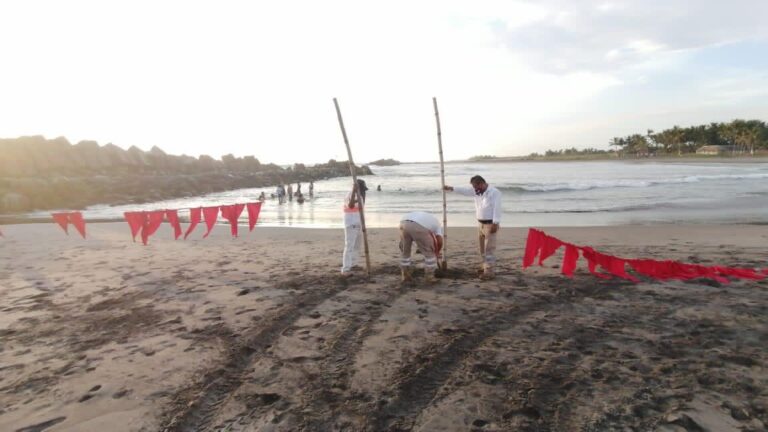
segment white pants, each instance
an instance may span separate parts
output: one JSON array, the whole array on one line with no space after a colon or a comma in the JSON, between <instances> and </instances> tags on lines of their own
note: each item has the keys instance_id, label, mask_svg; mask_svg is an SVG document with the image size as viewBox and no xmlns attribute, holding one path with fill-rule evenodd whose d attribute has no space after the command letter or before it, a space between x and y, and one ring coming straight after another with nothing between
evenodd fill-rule
<instances>
[{"instance_id":1,"label":"white pants","mask_svg":"<svg viewBox=\"0 0 768 432\"><path fill-rule=\"evenodd\" d=\"M345 235L345 244L343 254L343 264L340 272L347 272L351 271L352 267L357 264L361 253L361 248L363 239L362 236L362 229L361 225L351 225L345 227L344 231Z\"/></svg>"}]
</instances>

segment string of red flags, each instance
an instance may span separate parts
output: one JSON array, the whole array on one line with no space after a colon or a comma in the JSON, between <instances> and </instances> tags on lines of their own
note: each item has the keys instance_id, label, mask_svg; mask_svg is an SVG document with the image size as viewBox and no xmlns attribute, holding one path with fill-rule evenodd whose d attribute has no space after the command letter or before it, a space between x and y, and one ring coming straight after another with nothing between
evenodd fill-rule
<instances>
[{"instance_id":1,"label":"string of red flags","mask_svg":"<svg viewBox=\"0 0 768 432\"><path fill-rule=\"evenodd\" d=\"M51 213L54 220L64 231L68 236L69 232L69 225L72 224L84 239L86 236L86 224L81 212L62 212L58 213Z\"/></svg>"},{"instance_id":2,"label":"string of red flags","mask_svg":"<svg viewBox=\"0 0 768 432\"><path fill-rule=\"evenodd\" d=\"M179 219L178 210L171 209L148 211L125 212L124 217L130 228L133 241L139 234L143 245L148 244L149 239L166 220L173 228L175 240L179 238L183 232L185 241L202 220L206 224L206 230L202 238L207 238L215 226L219 215L230 223L230 230L233 237L238 237L238 219L246 208L248 212L249 226L249 232L253 230L257 222L261 207L261 202L256 203L237 204L218 206L199 207L189 209L189 218L190 222L185 233L182 229Z\"/></svg>"},{"instance_id":3,"label":"string of red flags","mask_svg":"<svg viewBox=\"0 0 768 432\"><path fill-rule=\"evenodd\" d=\"M648 259L628 259L601 253L588 246L578 246L548 235L542 231L531 228L528 233L523 261L523 269L533 265L538 257L538 264L543 265L544 261L556 253L559 248L565 247L561 269L561 273L569 277L573 276L579 256L583 256L587 260L589 272L597 277L607 279L615 277L637 282L637 278L627 273L627 265L638 274L661 280L677 279L682 280L688 280L698 278L708 278L716 280L722 283L729 283L728 277L756 280L760 280L768 276L768 269L760 270L733 267L713 266L705 266L668 260L663 261Z\"/></svg>"}]
</instances>

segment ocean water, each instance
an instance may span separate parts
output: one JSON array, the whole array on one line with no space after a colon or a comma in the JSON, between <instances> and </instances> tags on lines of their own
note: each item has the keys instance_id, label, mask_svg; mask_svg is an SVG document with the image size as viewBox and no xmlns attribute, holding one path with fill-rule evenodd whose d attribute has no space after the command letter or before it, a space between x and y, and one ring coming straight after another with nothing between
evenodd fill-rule
<instances>
[{"instance_id":1,"label":"ocean water","mask_svg":"<svg viewBox=\"0 0 768 432\"><path fill-rule=\"evenodd\" d=\"M595 161L582 162L446 163L446 184L468 186L470 177L478 173L503 193L503 226L573 226L668 223L768 223L768 163L652 162ZM369 186L366 210L366 225L373 227L396 227L401 215L412 210L430 211L442 220L442 199L439 164L427 163L372 168L375 175L363 177ZM351 188L351 177L315 182L315 197L301 205L295 202L278 205L277 200L267 200L262 208L259 226L342 227L342 207L345 195ZM122 218L123 211L194 207L255 201L262 190L269 196L275 188L256 188L230 191L189 198L139 205L89 207L84 213L86 218ZM474 226L474 206L471 198L448 193L448 226ZM301 188L307 194L308 183ZM247 216L244 212L242 222L246 224ZM379 184L383 191L375 191Z\"/></svg>"}]
</instances>

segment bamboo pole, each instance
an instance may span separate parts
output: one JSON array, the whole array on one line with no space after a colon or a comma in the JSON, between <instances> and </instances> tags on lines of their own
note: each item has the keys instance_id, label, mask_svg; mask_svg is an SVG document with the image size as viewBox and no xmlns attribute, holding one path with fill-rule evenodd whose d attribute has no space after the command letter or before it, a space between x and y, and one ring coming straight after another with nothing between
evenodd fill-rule
<instances>
[{"instance_id":1,"label":"bamboo pole","mask_svg":"<svg viewBox=\"0 0 768 432\"><path fill-rule=\"evenodd\" d=\"M357 200L359 207L359 211L361 219L361 226L363 234L367 276L370 277L371 273L371 268L369 248L364 213L364 203L361 192L356 188L357 184L357 177L355 171L355 167L351 151L339 106L336 98L333 98L333 100L341 130L348 154L348 160L351 174L353 181L353 187L357 192Z\"/></svg>"},{"instance_id":2,"label":"bamboo pole","mask_svg":"<svg viewBox=\"0 0 768 432\"><path fill-rule=\"evenodd\" d=\"M436 121L438 145L440 161L441 183L443 210L443 238L442 257L443 257L441 265L443 271L447 271L447 257L446 259L447 251L447 203L445 185L445 176L444 161L442 143L442 137L440 121L438 107L436 97L433 97L433 104Z\"/></svg>"}]
</instances>

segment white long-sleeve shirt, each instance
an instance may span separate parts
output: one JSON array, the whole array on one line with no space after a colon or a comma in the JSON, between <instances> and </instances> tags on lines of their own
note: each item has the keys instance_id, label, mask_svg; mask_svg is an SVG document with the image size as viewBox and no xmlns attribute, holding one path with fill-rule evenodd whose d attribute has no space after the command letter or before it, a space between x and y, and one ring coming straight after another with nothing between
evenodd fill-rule
<instances>
[{"instance_id":1,"label":"white long-sleeve shirt","mask_svg":"<svg viewBox=\"0 0 768 432\"><path fill-rule=\"evenodd\" d=\"M416 211L406 214L401 217L401 221L411 221L416 223L420 225L433 233L433 234L441 236L443 235L443 230L441 225L437 218L430 214L426 212L420 211Z\"/></svg>"},{"instance_id":2,"label":"white long-sleeve shirt","mask_svg":"<svg viewBox=\"0 0 768 432\"><path fill-rule=\"evenodd\" d=\"M492 220L493 223L500 224L502 211L501 206L501 192L496 188L492 186L488 186L485 192L480 195L476 194L474 189L470 187L454 187L454 192L467 196L473 196L476 210L476 218L479 220Z\"/></svg>"}]
</instances>

